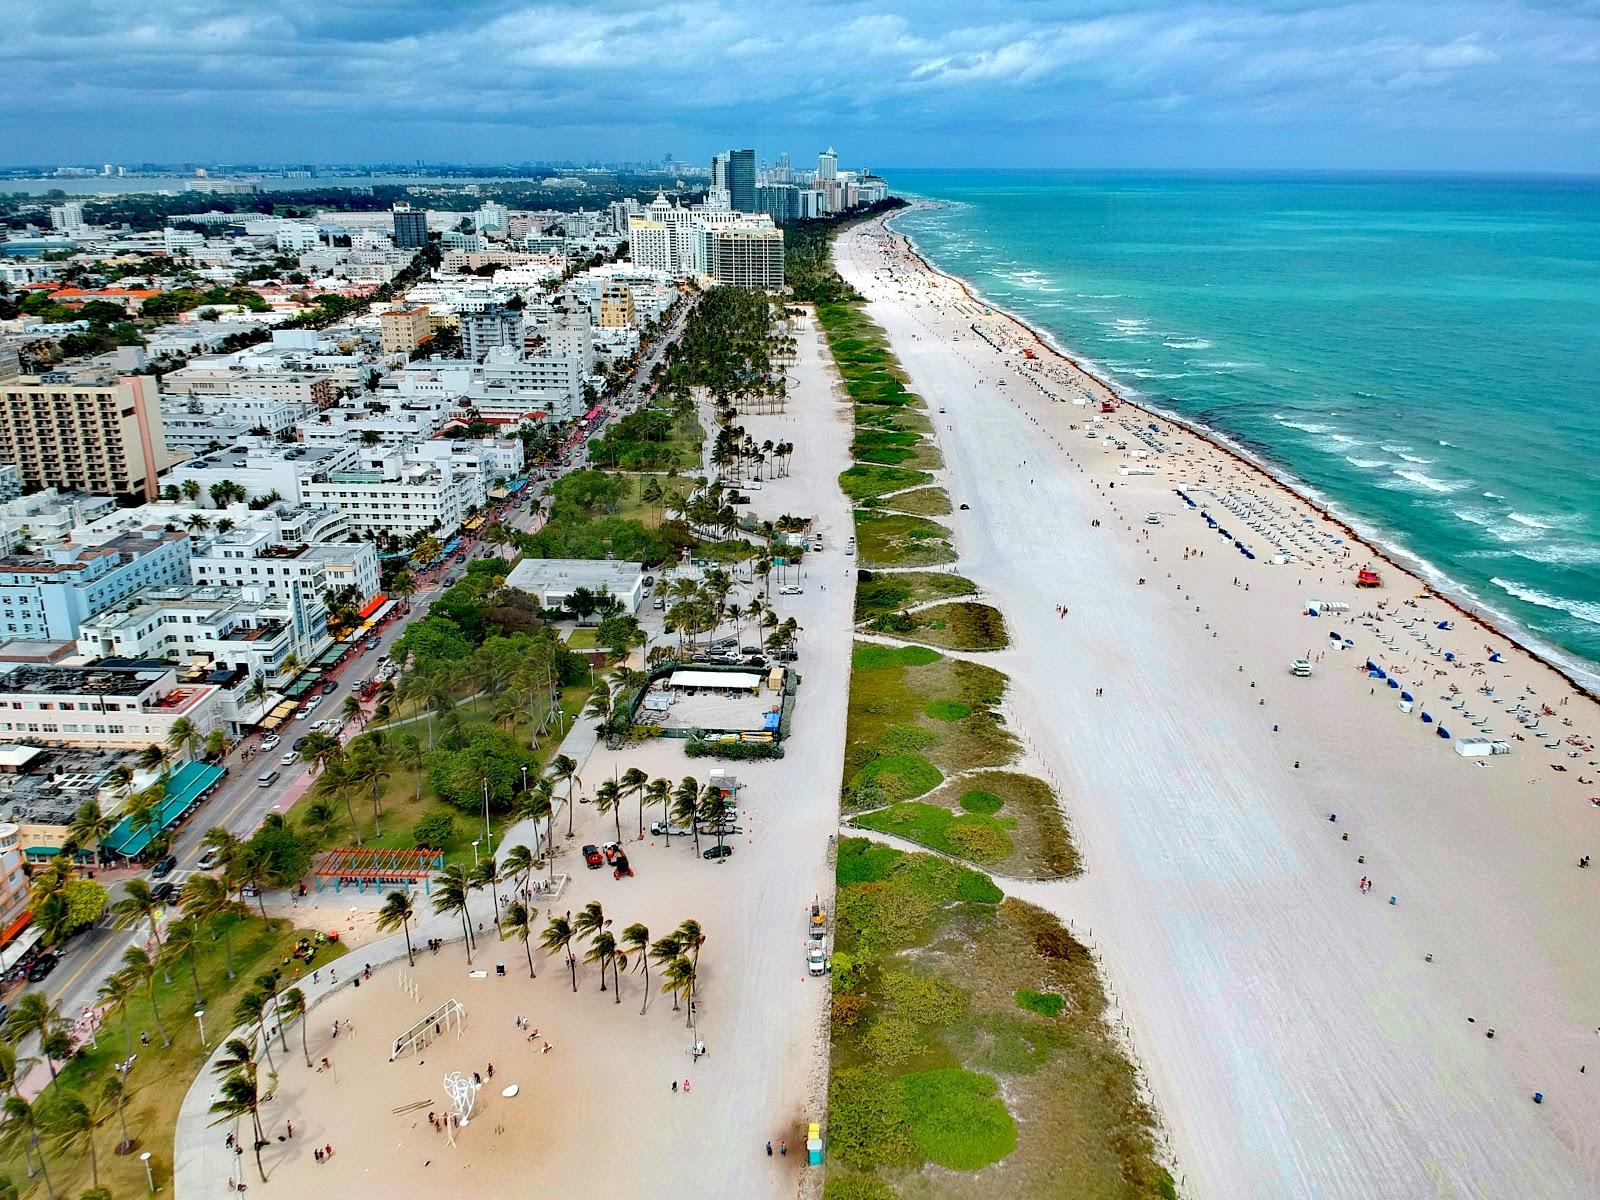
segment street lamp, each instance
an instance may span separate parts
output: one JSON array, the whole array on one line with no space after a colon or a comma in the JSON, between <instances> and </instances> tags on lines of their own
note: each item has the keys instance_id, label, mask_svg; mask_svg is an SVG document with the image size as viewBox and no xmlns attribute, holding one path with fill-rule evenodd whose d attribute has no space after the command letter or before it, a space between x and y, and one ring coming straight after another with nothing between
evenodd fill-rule
<instances>
[{"instance_id":1,"label":"street lamp","mask_svg":"<svg viewBox=\"0 0 1600 1200\"><path fill-rule=\"evenodd\" d=\"M485 831L484 839L486 852L492 854L492 833L490 828L489 805L489 789L486 775L483 780L484 825Z\"/></svg>"},{"instance_id":2,"label":"street lamp","mask_svg":"<svg viewBox=\"0 0 1600 1200\"><path fill-rule=\"evenodd\" d=\"M480 839L474 839L471 843L474 856L474 867L478 865L479 858L478 853L478 847L480 843Z\"/></svg>"},{"instance_id":3,"label":"street lamp","mask_svg":"<svg viewBox=\"0 0 1600 1200\"><path fill-rule=\"evenodd\" d=\"M155 1189L156 1191L150 1161L153 1153L149 1151L145 1151L140 1154L140 1158L144 1165L146 1171L148 1188L150 1193L154 1195Z\"/></svg>"},{"instance_id":4,"label":"street lamp","mask_svg":"<svg viewBox=\"0 0 1600 1200\"><path fill-rule=\"evenodd\" d=\"M203 1020L205 1013L205 1009L196 1009L194 1015L198 1024L203 1047L208 1048L208 1044Z\"/></svg>"}]
</instances>

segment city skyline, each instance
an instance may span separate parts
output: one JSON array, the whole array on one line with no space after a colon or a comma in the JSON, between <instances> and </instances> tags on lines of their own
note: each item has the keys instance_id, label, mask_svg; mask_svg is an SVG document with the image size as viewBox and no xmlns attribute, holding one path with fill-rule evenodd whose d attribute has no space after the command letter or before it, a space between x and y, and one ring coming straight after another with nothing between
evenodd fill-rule
<instances>
[{"instance_id":1,"label":"city skyline","mask_svg":"<svg viewBox=\"0 0 1600 1200\"><path fill-rule=\"evenodd\" d=\"M325 9L196 1L180 6L82 4L67 30L49 12L3 0L16 103L0 120L6 165L114 161L658 161L664 152L698 165L730 146L808 158L830 142L848 146L853 162L888 166L1048 166L1600 171L1592 67L1600 53L1600 18L1589 5L1302 4L998 3L976 18L953 7L828 3L821 12L716 2L667 8L624 5L603 13L570 4L464 3L442 11L400 0Z\"/></svg>"}]
</instances>

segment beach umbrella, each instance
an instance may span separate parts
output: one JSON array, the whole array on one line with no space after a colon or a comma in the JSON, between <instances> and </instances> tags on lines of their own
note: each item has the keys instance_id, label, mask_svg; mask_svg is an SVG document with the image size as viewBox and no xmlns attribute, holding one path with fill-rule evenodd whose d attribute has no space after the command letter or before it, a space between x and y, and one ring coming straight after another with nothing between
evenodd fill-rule
<instances>
[{"instance_id":1,"label":"beach umbrella","mask_svg":"<svg viewBox=\"0 0 1600 1200\"><path fill-rule=\"evenodd\" d=\"M1451 735L1447 729L1441 725L1438 727L1438 737L1445 739L1449 739Z\"/></svg>"},{"instance_id":2,"label":"beach umbrella","mask_svg":"<svg viewBox=\"0 0 1600 1200\"><path fill-rule=\"evenodd\" d=\"M1399 685L1397 681L1393 679L1387 680L1390 688L1398 689ZM1409 696L1406 698L1410 698Z\"/></svg>"},{"instance_id":3,"label":"beach umbrella","mask_svg":"<svg viewBox=\"0 0 1600 1200\"><path fill-rule=\"evenodd\" d=\"M1425 723L1433 723L1433 718L1427 711L1423 711L1421 715L1421 720Z\"/></svg>"}]
</instances>

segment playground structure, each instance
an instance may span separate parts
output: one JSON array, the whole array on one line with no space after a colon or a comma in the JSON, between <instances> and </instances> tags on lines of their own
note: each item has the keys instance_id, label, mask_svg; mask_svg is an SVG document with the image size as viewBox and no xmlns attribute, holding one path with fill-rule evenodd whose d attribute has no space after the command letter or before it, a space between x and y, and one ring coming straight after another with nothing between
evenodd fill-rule
<instances>
[{"instance_id":1,"label":"playground structure","mask_svg":"<svg viewBox=\"0 0 1600 1200\"><path fill-rule=\"evenodd\" d=\"M392 1045L390 1061L394 1061L407 1052L425 1047L454 1023L454 1030L459 1041L466 1016L465 1006L452 997L412 1025L400 1036L395 1039Z\"/></svg>"},{"instance_id":2,"label":"playground structure","mask_svg":"<svg viewBox=\"0 0 1600 1200\"><path fill-rule=\"evenodd\" d=\"M402 970L397 973L397 982L400 990L404 992L415 1002L421 1003L420 988L411 972Z\"/></svg>"},{"instance_id":3,"label":"playground structure","mask_svg":"<svg viewBox=\"0 0 1600 1200\"><path fill-rule=\"evenodd\" d=\"M387 887L403 887L408 893L419 882L427 895L432 876L444 868L444 854L436 850L354 849L331 849L317 856L313 866L316 890L322 893L326 881L331 881L337 894L344 886L353 885L363 894L369 885L380 890Z\"/></svg>"},{"instance_id":4,"label":"playground structure","mask_svg":"<svg viewBox=\"0 0 1600 1200\"><path fill-rule=\"evenodd\" d=\"M452 1071L443 1079L443 1086L452 1103L454 1120L446 1122L447 1137L451 1145L455 1145L453 1133L455 1127L466 1128L475 1109L476 1099L482 1085L477 1076L467 1077L459 1071Z\"/></svg>"}]
</instances>

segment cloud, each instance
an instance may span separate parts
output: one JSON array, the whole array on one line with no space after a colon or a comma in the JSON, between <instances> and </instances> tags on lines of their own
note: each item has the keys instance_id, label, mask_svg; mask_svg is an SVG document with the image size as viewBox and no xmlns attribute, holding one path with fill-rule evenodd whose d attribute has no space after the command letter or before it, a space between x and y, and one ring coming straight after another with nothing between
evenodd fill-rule
<instances>
[{"instance_id":1,"label":"cloud","mask_svg":"<svg viewBox=\"0 0 1600 1200\"><path fill-rule=\"evenodd\" d=\"M657 157L663 149L698 158L729 144L756 144L767 154L837 141L873 161L1040 161L1040 148L1100 145L1157 165L1166 147L1208 139L1226 159L1231 147L1315 149L1319 145L1500 145L1543 162L1565 155L1571 168L1600 168L1578 135L1600 122L1594 70L1600 59L1600 4L1592 0L1398 0L1340 3L1311 0L989 0L812 0L541 0L322 0L77 0L70 22L34 0L0 0L8 41L8 103L0 114L0 152L15 161L189 160L342 161Z\"/></svg>"}]
</instances>

